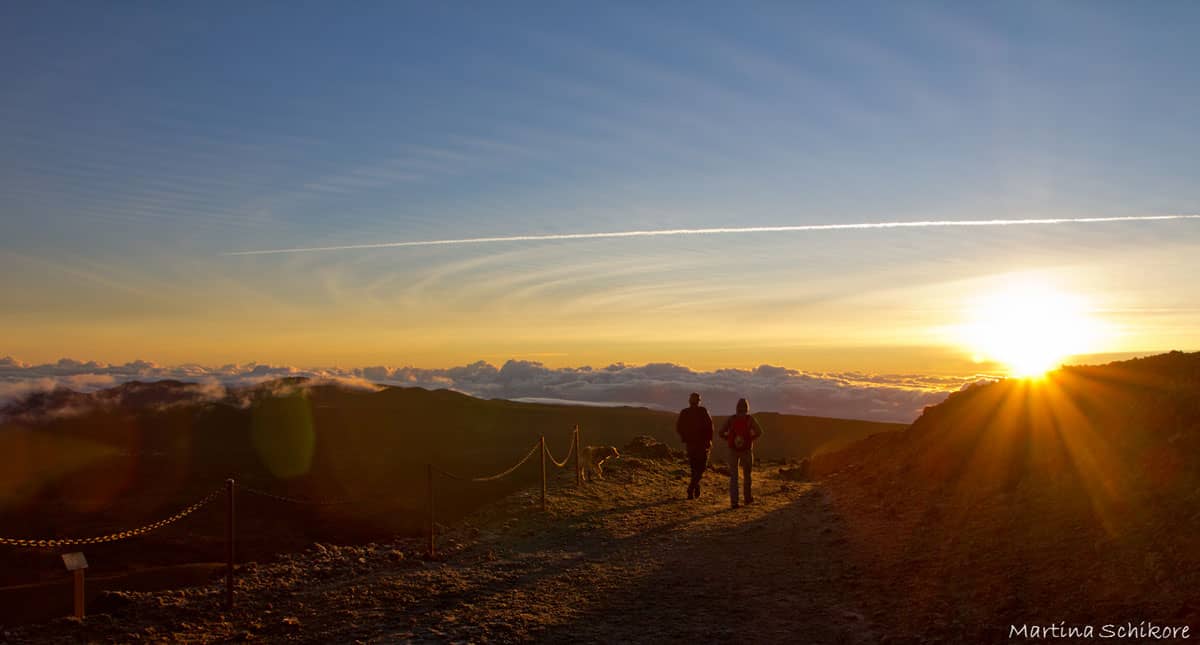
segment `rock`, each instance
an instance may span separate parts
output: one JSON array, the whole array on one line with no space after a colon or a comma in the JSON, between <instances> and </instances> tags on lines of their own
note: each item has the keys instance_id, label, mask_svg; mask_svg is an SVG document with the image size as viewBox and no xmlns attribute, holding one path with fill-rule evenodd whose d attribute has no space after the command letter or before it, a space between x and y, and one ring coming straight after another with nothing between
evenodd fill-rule
<instances>
[{"instance_id":1,"label":"rock","mask_svg":"<svg viewBox=\"0 0 1200 645\"><path fill-rule=\"evenodd\" d=\"M633 438L623 449L623 454L630 456L651 459L671 459L673 456L671 448L667 445L656 440L649 436L641 435Z\"/></svg>"},{"instance_id":2,"label":"rock","mask_svg":"<svg viewBox=\"0 0 1200 645\"><path fill-rule=\"evenodd\" d=\"M99 596L89 604L88 608L90 612L101 613L111 613L127 606L134 602L132 596L127 592L106 590L101 592Z\"/></svg>"},{"instance_id":3,"label":"rock","mask_svg":"<svg viewBox=\"0 0 1200 645\"><path fill-rule=\"evenodd\" d=\"M807 481L810 476L810 461L807 459L803 459L798 466L792 467L784 467L779 470L779 477L786 480L795 481Z\"/></svg>"}]
</instances>

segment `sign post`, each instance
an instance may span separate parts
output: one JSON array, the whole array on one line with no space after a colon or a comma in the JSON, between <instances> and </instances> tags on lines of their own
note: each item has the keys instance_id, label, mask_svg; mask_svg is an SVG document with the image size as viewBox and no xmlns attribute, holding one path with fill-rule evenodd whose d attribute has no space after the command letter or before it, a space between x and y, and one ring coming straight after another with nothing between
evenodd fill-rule
<instances>
[{"instance_id":1,"label":"sign post","mask_svg":"<svg viewBox=\"0 0 1200 645\"><path fill-rule=\"evenodd\" d=\"M427 481L428 523L428 533L429 537L428 546L428 556L431 560L436 557L435 519L434 510L434 475L432 463L427 464Z\"/></svg>"},{"instance_id":2,"label":"sign post","mask_svg":"<svg viewBox=\"0 0 1200 645\"><path fill-rule=\"evenodd\" d=\"M81 619L85 618L85 570L89 566L82 551L62 554L62 559L68 571L72 572L74 580L74 617Z\"/></svg>"},{"instance_id":3,"label":"sign post","mask_svg":"<svg viewBox=\"0 0 1200 645\"><path fill-rule=\"evenodd\" d=\"M227 504L226 533L227 558L226 569L226 587L225 608L230 611L234 605L234 580L235 546L235 480L231 478L226 480Z\"/></svg>"}]
</instances>

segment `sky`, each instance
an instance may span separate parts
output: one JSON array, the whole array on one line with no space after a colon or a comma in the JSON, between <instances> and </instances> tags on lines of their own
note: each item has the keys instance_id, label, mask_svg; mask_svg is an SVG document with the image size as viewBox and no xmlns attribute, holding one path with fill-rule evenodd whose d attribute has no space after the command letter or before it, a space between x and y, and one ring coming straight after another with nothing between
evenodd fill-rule
<instances>
[{"instance_id":1,"label":"sky","mask_svg":"<svg viewBox=\"0 0 1200 645\"><path fill-rule=\"evenodd\" d=\"M121 365L140 360L159 365L265 364L350 370L378 366L448 369L480 362L564 368L659 364L709 371L776 366L812 373L970 375L1004 371L1004 350L971 337L971 329L997 329L1008 349L1030 335L1059 354L1098 359L1200 346L1200 220L1193 218L989 226L933 226L570 238L574 234L907 222L1150 217L1199 214L1200 6L1192 2L810 3L122 3L8 2L0 11L0 353L14 365L57 365L59 360ZM269 253L245 252L514 237L495 241ZM997 307L1016 317L995 325Z\"/></svg>"}]
</instances>

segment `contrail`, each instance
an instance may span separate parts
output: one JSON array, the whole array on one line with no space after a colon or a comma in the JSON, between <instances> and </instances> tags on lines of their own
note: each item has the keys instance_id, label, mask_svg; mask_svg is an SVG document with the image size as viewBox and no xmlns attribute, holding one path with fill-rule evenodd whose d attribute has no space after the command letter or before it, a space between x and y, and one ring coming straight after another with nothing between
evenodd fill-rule
<instances>
[{"instance_id":1,"label":"contrail","mask_svg":"<svg viewBox=\"0 0 1200 645\"><path fill-rule=\"evenodd\" d=\"M314 247L235 251L222 254L232 256L300 253L426 246L480 244L533 241L582 240L595 239L695 235L712 235L781 232L802 232L871 229L942 227L983 227L1159 221L1193 219L1200 219L1200 214L1172 214L1170 215L1067 218L964 220L943 220L770 226L643 230L609 232L526 235L390 242Z\"/></svg>"}]
</instances>

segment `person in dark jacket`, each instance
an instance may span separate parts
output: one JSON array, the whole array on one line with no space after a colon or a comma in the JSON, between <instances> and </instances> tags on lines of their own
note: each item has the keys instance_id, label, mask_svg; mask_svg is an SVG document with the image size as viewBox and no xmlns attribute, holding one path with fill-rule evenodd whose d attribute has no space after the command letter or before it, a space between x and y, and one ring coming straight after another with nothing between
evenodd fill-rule
<instances>
[{"instance_id":1,"label":"person in dark jacket","mask_svg":"<svg viewBox=\"0 0 1200 645\"><path fill-rule=\"evenodd\" d=\"M706 408L700 405L701 396L694 392L689 395L689 407L680 411L677 421L676 430L685 445L691 470L691 478L687 492L688 500L700 497L700 482L707 465L714 432L713 422Z\"/></svg>"}]
</instances>

